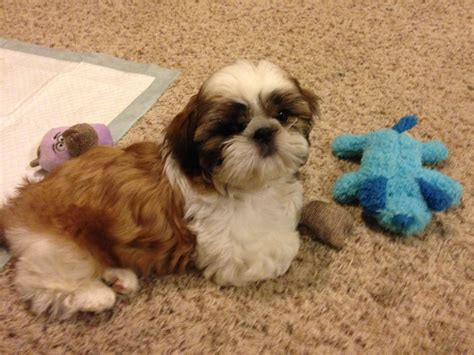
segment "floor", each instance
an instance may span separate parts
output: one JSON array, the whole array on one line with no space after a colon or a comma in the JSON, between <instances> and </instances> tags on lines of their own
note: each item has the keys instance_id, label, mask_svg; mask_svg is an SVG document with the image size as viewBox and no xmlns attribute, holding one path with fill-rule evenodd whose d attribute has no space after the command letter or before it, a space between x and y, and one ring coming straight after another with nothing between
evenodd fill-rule
<instances>
[{"instance_id":1,"label":"floor","mask_svg":"<svg viewBox=\"0 0 474 355\"><path fill-rule=\"evenodd\" d=\"M197 272L144 281L142 291L134 298L121 300L113 311L99 315L83 315L61 323L34 318L18 299L13 286L13 262L0 272L0 352L108 352L269 353L398 352L454 353L471 352L474 348L474 205L472 200L474 176L474 68L472 1L420 1L410 5L395 2L385 5L363 4L348 2L344 5L326 1L294 2L275 1L249 2L164 2L92 1L76 2L34 1L0 1L0 37L19 39L49 47L67 48L74 51L99 52L144 63L152 63L181 70L181 77L119 143L124 145L138 141L159 139L163 128L182 107L210 73L237 58L267 58L285 67L305 85L322 97L322 115L313 132L311 157L303 172L306 199L329 198L332 184L339 175L357 168L356 163L337 160L330 152L331 139L342 133L361 133L391 125L401 116L414 111L422 120L410 133L421 140L440 139L450 148L450 157L438 169L463 183L465 191L461 207L436 216L422 236L407 238L393 237L363 220L359 207L346 207L356 220L355 228L343 251L335 251L305 236L301 249L289 272L279 279L238 289L220 288L204 280Z\"/></svg>"}]
</instances>

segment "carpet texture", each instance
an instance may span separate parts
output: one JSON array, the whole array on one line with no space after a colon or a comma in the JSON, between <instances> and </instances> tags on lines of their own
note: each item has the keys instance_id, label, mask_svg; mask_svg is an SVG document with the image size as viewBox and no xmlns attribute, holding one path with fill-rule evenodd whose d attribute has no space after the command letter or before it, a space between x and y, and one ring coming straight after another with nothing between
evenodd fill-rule
<instances>
[{"instance_id":1,"label":"carpet texture","mask_svg":"<svg viewBox=\"0 0 474 355\"><path fill-rule=\"evenodd\" d=\"M311 157L303 171L306 198L330 198L330 188L338 175L356 168L354 163L337 160L330 154L330 143L336 135L348 132L363 132L389 126L406 113L418 113L422 122L410 133L422 140L438 138L450 148L450 159L439 170L464 183L465 193L461 207L436 216L424 234L414 238L394 238L362 220L360 208L348 207L356 222L355 230L343 251L337 252L305 236L300 251L289 272L279 279L238 289L217 287L194 272L184 275L145 280L138 296L120 301L112 311L99 315L83 315L60 323L33 318L19 301L12 285L13 271L11 264L0 272L0 353L22 352L134 352L243 353L400 352L453 353L472 352L474 348L474 224L473 215L474 111L473 40L472 1L445 2L429 1L412 5L333 4L327 1L307 4L292 2L231 2L216 4L198 1L188 5L93 1L74 3L1 1L0 35L46 46L99 52L144 63L152 63L181 70L182 76L122 140L122 144L159 138L163 128L182 107L210 73L237 58L267 58L283 66L322 97L322 115L313 132Z\"/></svg>"}]
</instances>

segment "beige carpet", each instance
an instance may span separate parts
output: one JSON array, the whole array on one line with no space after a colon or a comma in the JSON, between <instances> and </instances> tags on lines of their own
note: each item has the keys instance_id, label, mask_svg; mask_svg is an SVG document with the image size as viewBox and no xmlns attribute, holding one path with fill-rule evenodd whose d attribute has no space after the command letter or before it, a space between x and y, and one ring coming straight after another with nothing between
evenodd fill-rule
<instances>
[{"instance_id":1,"label":"beige carpet","mask_svg":"<svg viewBox=\"0 0 474 355\"><path fill-rule=\"evenodd\" d=\"M416 112L423 120L412 132L419 139L439 138L449 146L452 155L440 170L463 182L465 193L462 207L436 217L424 235L418 238L397 239L364 224L359 208L351 207L350 211L356 219L355 231L344 251L337 252L307 238L289 273L280 279L239 289L220 289L195 273L146 281L140 294L135 298L122 300L113 311L98 316L84 315L62 323L33 318L19 301L11 285L13 276L11 265L0 272L0 353L19 352L130 352L245 353L398 352L457 353L474 351L474 223L473 219L474 121L473 1L458 1L448 5L430 1L414 6L389 5L339 6L327 1L305 5L280 2L228 5L196 2L189 6L120 2L113 6L104 1L88 1L81 5L14 1L0 2L0 36L78 51L96 51L136 61L176 68L182 71L180 79L134 127L123 140L122 144L159 137L163 127L183 106L188 98L211 72L236 58L268 58L286 67L307 86L312 88L323 98L322 117L312 135L313 145L311 158L304 171L306 198L329 197L331 185L340 174L356 168L355 164L336 160L330 153L330 142L336 135L346 132L362 132L387 126L406 113Z\"/></svg>"}]
</instances>

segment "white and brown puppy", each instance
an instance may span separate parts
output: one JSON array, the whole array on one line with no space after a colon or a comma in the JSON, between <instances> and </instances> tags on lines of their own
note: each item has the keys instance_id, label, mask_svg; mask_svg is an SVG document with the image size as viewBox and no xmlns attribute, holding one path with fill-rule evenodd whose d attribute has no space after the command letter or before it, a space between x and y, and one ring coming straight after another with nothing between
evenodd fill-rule
<instances>
[{"instance_id":1,"label":"white and brown puppy","mask_svg":"<svg viewBox=\"0 0 474 355\"><path fill-rule=\"evenodd\" d=\"M13 254L18 257L16 285L23 298L30 301L33 312L66 317L77 311L100 311L113 307L117 293L130 293L138 289L137 274L157 273L161 274L184 270L192 257L206 277L225 285L242 285L248 282L273 278L285 273L298 250L299 236L296 229L303 202L303 190L296 173L308 158L308 137L318 109L316 96L301 88L297 81L276 65L263 61L256 63L240 61L217 72L208 79L182 112L175 117L166 131L163 144L138 143L125 148L97 147L55 169L41 183L25 185L3 208L0 215L5 235Z\"/></svg>"}]
</instances>

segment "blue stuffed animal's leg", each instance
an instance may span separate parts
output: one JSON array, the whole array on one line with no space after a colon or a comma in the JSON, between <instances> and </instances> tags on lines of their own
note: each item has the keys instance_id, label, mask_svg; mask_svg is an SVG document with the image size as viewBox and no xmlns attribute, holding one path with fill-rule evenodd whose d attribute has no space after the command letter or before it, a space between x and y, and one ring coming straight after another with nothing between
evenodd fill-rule
<instances>
[{"instance_id":1,"label":"blue stuffed animal's leg","mask_svg":"<svg viewBox=\"0 0 474 355\"><path fill-rule=\"evenodd\" d=\"M362 183L362 177L360 173L356 172L351 172L343 175L338 178L335 183L332 190L333 196L336 201L343 204L350 203L356 201L358 197L358 193Z\"/></svg>"},{"instance_id":2,"label":"blue stuffed animal's leg","mask_svg":"<svg viewBox=\"0 0 474 355\"><path fill-rule=\"evenodd\" d=\"M434 164L441 161L446 159L448 156L448 149L444 145L444 144L436 140L432 140L427 142L422 145L422 164Z\"/></svg>"},{"instance_id":3,"label":"blue stuffed animal's leg","mask_svg":"<svg viewBox=\"0 0 474 355\"><path fill-rule=\"evenodd\" d=\"M362 156L363 151L366 141L366 135L343 135L335 138L332 144L332 150L335 155L342 158L357 158Z\"/></svg>"},{"instance_id":4,"label":"blue stuffed animal's leg","mask_svg":"<svg viewBox=\"0 0 474 355\"><path fill-rule=\"evenodd\" d=\"M449 177L433 170L427 169L423 169L422 173L418 176L417 180L420 187L420 190L428 206L431 210L439 212L459 203L463 190L462 185Z\"/></svg>"}]
</instances>

